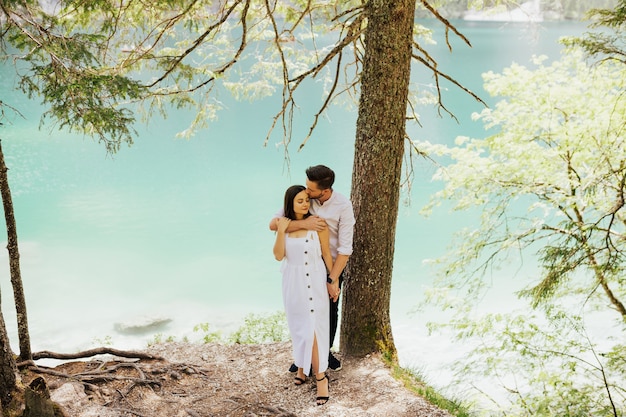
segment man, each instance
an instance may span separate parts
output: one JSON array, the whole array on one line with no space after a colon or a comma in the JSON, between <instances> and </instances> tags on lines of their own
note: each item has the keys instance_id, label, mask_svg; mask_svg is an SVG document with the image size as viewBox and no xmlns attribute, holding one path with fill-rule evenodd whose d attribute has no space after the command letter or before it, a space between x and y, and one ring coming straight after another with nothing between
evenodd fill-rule
<instances>
[{"instance_id":1,"label":"man","mask_svg":"<svg viewBox=\"0 0 626 417\"><path fill-rule=\"evenodd\" d=\"M320 231L328 226L330 239L330 248L333 259L333 268L328 275L327 283L329 294L336 297L330 299L330 345L332 349L338 324L338 316L339 296L343 280L343 273L352 252L353 232L355 221L352 204L348 198L332 189L336 175L331 169L323 165L310 166L306 171L306 191L311 200L310 211L313 215L306 219L290 222L287 232L303 229ZM341 369L341 363L329 351L329 367L333 370L337 371ZM277 217L282 217L282 212L270 221L270 229L276 232L277 226L276 221ZM297 372L297 367L293 363L290 368L290 372Z\"/></svg>"}]
</instances>

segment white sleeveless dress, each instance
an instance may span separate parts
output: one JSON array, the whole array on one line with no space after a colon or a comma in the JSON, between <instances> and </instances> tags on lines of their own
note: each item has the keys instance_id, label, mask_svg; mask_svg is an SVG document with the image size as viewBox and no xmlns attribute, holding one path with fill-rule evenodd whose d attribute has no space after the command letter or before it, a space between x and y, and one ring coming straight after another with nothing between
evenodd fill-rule
<instances>
[{"instance_id":1,"label":"white sleeveless dress","mask_svg":"<svg viewBox=\"0 0 626 417\"><path fill-rule=\"evenodd\" d=\"M285 256L281 268L283 276L282 283L283 300L292 342L294 362L297 367L302 368L308 377L311 366L311 361L314 333L316 336L319 355L320 369L312 371L317 373L326 371L328 364L329 342L329 297L326 284L326 269L321 254L321 248L318 234L314 231L308 231L306 237L298 238L291 238L287 235L285 241Z\"/></svg>"}]
</instances>

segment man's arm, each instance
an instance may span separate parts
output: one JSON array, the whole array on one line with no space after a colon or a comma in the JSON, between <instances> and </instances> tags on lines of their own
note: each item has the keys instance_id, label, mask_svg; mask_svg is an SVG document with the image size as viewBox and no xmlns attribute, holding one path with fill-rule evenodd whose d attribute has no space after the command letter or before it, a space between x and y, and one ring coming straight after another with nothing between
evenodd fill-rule
<instances>
[{"instance_id":1,"label":"man's arm","mask_svg":"<svg viewBox=\"0 0 626 417\"><path fill-rule=\"evenodd\" d=\"M333 282L331 283L327 283L327 289L333 302L337 302L339 295L339 282L338 278L341 274L347 264L349 257L348 255L344 255L338 254L335 260L331 271L328 275Z\"/></svg>"},{"instance_id":2,"label":"man's arm","mask_svg":"<svg viewBox=\"0 0 626 417\"><path fill-rule=\"evenodd\" d=\"M330 274L330 278L338 283L338 279L346 266L353 249L353 236L355 221L352 204L348 200L342 209L338 225L338 234L337 249L338 253L333 265L333 268Z\"/></svg>"},{"instance_id":3,"label":"man's arm","mask_svg":"<svg viewBox=\"0 0 626 417\"><path fill-rule=\"evenodd\" d=\"M349 259L349 255L338 254L333 264L332 270L329 275L334 282L338 284L338 279L341 274L346 266Z\"/></svg>"},{"instance_id":4,"label":"man's arm","mask_svg":"<svg viewBox=\"0 0 626 417\"><path fill-rule=\"evenodd\" d=\"M317 216L309 216L308 218L301 220L291 220L286 230L287 233L293 232L299 230L309 230L320 231L326 229L326 224L325 220ZM269 226L270 230L275 231L277 230L277 222L278 218L273 218L270 222Z\"/></svg>"}]
</instances>

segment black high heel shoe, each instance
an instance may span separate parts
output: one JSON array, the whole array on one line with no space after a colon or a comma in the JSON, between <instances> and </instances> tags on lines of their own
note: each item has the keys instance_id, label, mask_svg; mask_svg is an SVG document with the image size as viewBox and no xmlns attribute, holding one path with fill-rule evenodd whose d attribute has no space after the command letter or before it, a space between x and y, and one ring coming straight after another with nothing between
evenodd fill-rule
<instances>
[{"instance_id":1,"label":"black high heel shoe","mask_svg":"<svg viewBox=\"0 0 626 417\"><path fill-rule=\"evenodd\" d=\"M316 404L319 406L326 404L329 400L329 396L317 396L316 399ZM318 383L324 380L325 378L328 382L327 381L328 390L329 392L329 380L327 375L325 374L323 378L319 379L315 378Z\"/></svg>"},{"instance_id":2,"label":"black high heel shoe","mask_svg":"<svg viewBox=\"0 0 626 417\"><path fill-rule=\"evenodd\" d=\"M297 368L296 373L294 380L294 384L297 386L301 386L302 385L306 382L307 378L307 377L300 368ZM299 376L300 373L302 373L302 377Z\"/></svg>"}]
</instances>

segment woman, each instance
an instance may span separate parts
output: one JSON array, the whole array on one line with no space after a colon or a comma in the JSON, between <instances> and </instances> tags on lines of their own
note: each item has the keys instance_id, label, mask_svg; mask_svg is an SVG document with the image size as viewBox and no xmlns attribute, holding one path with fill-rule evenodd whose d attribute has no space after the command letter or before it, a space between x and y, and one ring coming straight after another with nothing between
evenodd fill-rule
<instances>
[{"instance_id":1,"label":"woman","mask_svg":"<svg viewBox=\"0 0 626 417\"><path fill-rule=\"evenodd\" d=\"M328 366L329 336L329 296L326 283L327 274L332 268L332 257L330 251L328 230L320 231L298 230L288 233L287 229L291 220L300 220L309 216L309 199L305 186L293 185L286 190L284 200L284 217L278 219L276 240L273 251L276 259L283 262L281 269L283 276L282 286L283 300L292 342L294 361L298 369L295 379L295 385L302 385L312 368L317 384L317 405L324 405L329 399L329 382L325 372Z\"/></svg>"}]
</instances>

